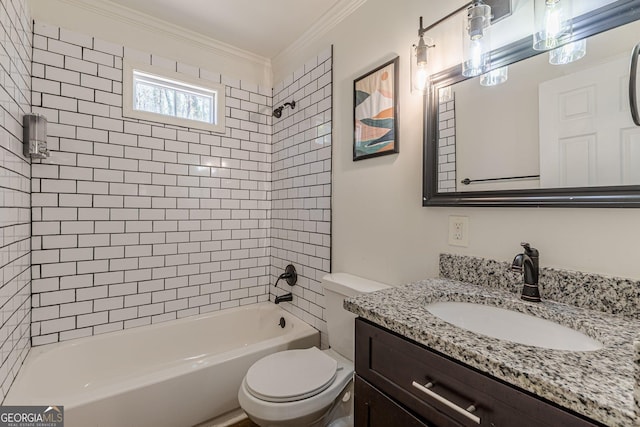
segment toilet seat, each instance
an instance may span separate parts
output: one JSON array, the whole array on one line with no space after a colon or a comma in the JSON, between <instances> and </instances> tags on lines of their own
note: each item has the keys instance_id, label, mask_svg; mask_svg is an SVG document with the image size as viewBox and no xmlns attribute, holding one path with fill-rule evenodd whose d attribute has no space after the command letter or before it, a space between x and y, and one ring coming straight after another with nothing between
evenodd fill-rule
<instances>
[{"instance_id":1,"label":"toilet seat","mask_svg":"<svg viewBox=\"0 0 640 427\"><path fill-rule=\"evenodd\" d=\"M281 403L303 400L316 395L329 388L336 378L338 367L338 362L317 348L313 347L308 349L298 350L290 350L272 354L261 359L250 367L246 375L245 382L247 389L251 395L263 401Z\"/></svg>"},{"instance_id":2,"label":"toilet seat","mask_svg":"<svg viewBox=\"0 0 640 427\"><path fill-rule=\"evenodd\" d=\"M351 382L354 372L354 367L352 362L335 351L328 349L320 352L337 361L337 366L334 380L329 382L327 388L307 398L286 402L271 402L255 396L249 389L247 385L246 376L243 380L238 392L238 401L243 409L257 425L274 425L296 427L303 425L309 425L326 415L342 392ZM292 377L287 370L277 376L279 382L285 377ZM305 376L314 371L316 367L312 367L301 376Z\"/></svg>"}]
</instances>

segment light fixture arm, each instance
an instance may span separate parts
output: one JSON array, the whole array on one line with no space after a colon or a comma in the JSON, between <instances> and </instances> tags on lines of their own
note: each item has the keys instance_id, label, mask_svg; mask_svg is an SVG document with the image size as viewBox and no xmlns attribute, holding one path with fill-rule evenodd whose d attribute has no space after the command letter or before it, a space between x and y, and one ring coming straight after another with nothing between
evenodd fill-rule
<instances>
[{"instance_id":1,"label":"light fixture arm","mask_svg":"<svg viewBox=\"0 0 640 427\"><path fill-rule=\"evenodd\" d=\"M454 16L474 5L478 3L488 4L493 7L494 3L506 3L506 7L502 6L503 11L499 14L495 16L492 16L492 22L496 22L498 20L510 15L512 11L510 2L507 0L473 0L466 3L440 19L432 24L425 28L422 27L422 17L420 23L419 36L421 36L428 31Z\"/></svg>"},{"instance_id":2,"label":"light fixture arm","mask_svg":"<svg viewBox=\"0 0 640 427\"><path fill-rule=\"evenodd\" d=\"M465 4L447 15L425 28L422 27L422 17L420 17L420 25L419 36L421 36L425 33L443 22L456 15L462 11L465 10L474 3L474 0Z\"/></svg>"},{"instance_id":3,"label":"light fixture arm","mask_svg":"<svg viewBox=\"0 0 640 427\"><path fill-rule=\"evenodd\" d=\"M425 34L427 30L428 29L423 27L423 18L421 15L419 19L419 23L418 36L421 38L423 38L424 34Z\"/></svg>"},{"instance_id":4,"label":"light fixture arm","mask_svg":"<svg viewBox=\"0 0 640 427\"><path fill-rule=\"evenodd\" d=\"M426 56L426 49L428 48L432 48L436 46L435 44L431 44L431 45L425 43L424 38L424 34L431 28L433 28L433 25L426 28L423 27L423 18L424 17L420 16L419 21L419 27L418 31L419 41L417 46L417 50L423 48Z\"/></svg>"}]
</instances>

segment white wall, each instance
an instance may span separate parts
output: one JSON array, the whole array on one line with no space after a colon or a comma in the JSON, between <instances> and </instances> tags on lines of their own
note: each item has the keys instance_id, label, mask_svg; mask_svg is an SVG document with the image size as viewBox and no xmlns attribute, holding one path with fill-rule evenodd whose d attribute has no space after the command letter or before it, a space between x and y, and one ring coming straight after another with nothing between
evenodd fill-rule
<instances>
[{"instance_id":1,"label":"white wall","mask_svg":"<svg viewBox=\"0 0 640 427\"><path fill-rule=\"evenodd\" d=\"M422 100L420 96L411 94L409 86L409 46L417 40L418 16L425 16L425 26L435 21L465 2L425 2L421 0L403 0L401 7L382 0L369 0L353 14L311 45L307 51L316 51L329 44L334 44L334 96L332 270L348 272L394 284L437 275L438 253L446 252L509 260L520 250L519 241L528 241L540 250L542 265L640 279L640 263L636 261L637 243L640 239L640 212L636 209L422 208ZM353 163L352 158L352 137L353 79L396 55L400 55L400 153ZM467 249L447 245L448 215L468 215L470 222L470 245ZM300 57L279 65L273 72L276 79L294 69L305 58Z\"/></svg>"}]
</instances>

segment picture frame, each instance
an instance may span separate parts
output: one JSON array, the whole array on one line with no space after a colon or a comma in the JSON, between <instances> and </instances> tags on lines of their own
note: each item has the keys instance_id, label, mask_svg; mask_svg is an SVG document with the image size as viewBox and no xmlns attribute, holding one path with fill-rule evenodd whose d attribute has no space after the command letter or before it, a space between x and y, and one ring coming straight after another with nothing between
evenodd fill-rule
<instances>
[{"instance_id":1,"label":"picture frame","mask_svg":"<svg viewBox=\"0 0 640 427\"><path fill-rule=\"evenodd\" d=\"M399 56L379 66L354 80L354 107L353 118L354 122L353 161L399 153L399 116L398 112L399 74Z\"/></svg>"}]
</instances>

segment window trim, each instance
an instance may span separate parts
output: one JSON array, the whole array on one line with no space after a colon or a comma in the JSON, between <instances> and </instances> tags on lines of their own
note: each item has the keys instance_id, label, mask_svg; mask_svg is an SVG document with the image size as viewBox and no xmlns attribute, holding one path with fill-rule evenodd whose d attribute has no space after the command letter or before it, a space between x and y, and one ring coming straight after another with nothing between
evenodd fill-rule
<instances>
[{"instance_id":1,"label":"window trim","mask_svg":"<svg viewBox=\"0 0 640 427\"><path fill-rule=\"evenodd\" d=\"M218 133L225 133L226 97L224 85L200 79L195 77L146 64L139 63L123 60L123 117L145 120L178 126L210 131ZM134 92L134 71L139 71L143 73L155 76L160 79L167 79L188 85L196 86L216 93L215 100L215 123L211 123L138 110L133 108Z\"/></svg>"}]
</instances>

